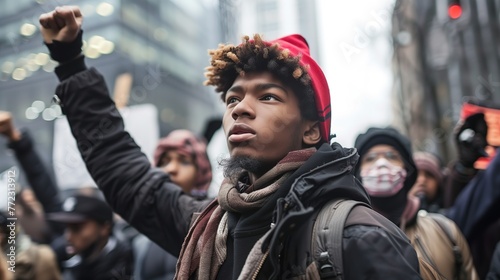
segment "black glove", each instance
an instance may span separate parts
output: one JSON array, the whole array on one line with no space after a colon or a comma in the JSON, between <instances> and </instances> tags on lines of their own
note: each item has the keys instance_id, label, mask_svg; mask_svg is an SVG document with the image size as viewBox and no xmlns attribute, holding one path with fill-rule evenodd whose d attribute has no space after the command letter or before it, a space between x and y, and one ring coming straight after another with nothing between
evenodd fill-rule
<instances>
[{"instance_id":1,"label":"black glove","mask_svg":"<svg viewBox=\"0 0 500 280\"><path fill-rule=\"evenodd\" d=\"M487 157L488 155L485 150L487 143L486 137L488 128L483 113L478 113L468 117L462 122L459 123L456 129L455 136L459 156L458 161L464 168L473 168L475 161L481 157Z\"/></svg>"}]
</instances>

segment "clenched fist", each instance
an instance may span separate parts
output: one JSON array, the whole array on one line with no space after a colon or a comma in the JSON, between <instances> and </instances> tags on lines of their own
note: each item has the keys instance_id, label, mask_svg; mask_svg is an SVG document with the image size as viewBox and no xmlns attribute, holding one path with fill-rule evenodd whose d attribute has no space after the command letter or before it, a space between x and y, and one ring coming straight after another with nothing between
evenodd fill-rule
<instances>
[{"instance_id":1,"label":"clenched fist","mask_svg":"<svg viewBox=\"0 0 500 280\"><path fill-rule=\"evenodd\" d=\"M40 29L45 43L50 44L55 40L68 43L73 42L78 35L81 27L83 18L79 7L75 6L64 6L55 8L53 11L41 15L39 21L41 25Z\"/></svg>"},{"instance_id":2,"label":"clenched fist","mask_svg":"<svg viewBox=\"0 0 500 280\"><path fill-rule=\"evenodd\" d=\"M0 134L4 135L10 142L14 142L20 140L21 136L21 134L19 130L13 125L12 116L10 112L2 111L0 111Z\"/></svg>"}]
</instances>

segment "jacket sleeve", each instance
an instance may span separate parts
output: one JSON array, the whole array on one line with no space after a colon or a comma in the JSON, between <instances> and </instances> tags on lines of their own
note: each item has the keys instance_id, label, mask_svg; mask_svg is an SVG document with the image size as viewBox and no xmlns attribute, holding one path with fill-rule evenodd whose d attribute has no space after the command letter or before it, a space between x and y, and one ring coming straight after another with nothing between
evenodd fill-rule
<instances>
[{"instance_id":1,"label":"jacket sleeve","mask_svg":"<svg viewBox=\"0 0 500 280\"><path fill-rule=\"evenodd\" d=\"M23 130L19 141L9 143L9 147L14 151L16 158L26 175L28 182L36 197L42 205L46 213L55 212L59 211L61 208L61 202L59 196L59 190L54 180L46 166L35 149L32 138L28 131Z\"/></svg>"},{"instance_id":2,"label":"jacket sleeve","mask_svg":"<svg viewBox=\"0 0 500 280\"><path fill-rule=\"evenodd\" d=\"M344 231L343 249L344 279L421 279L419 272L419 264L417 256L414 250L407 239L403 236L398 236L389 233L380 227L363 225L348 226Z\"/></svg>"},{"instance_id":3,"label":"jacket sleeve","mask_svg":"<svg viewBox=\"0 0 500 280\"><path fill-rule=\"evenodd\" d=\"M174 255L178 256L184 238L187 233L192 213L199 211L205 207L209 201L198 201L182 193L180 188L172 183L167 175L159 169L152 168L151 164L131 137L124 129L123 120L110 97L104 80L101 74L94 69L88 69L76 73L61 82L55 91L60 100L63 110L66 115L79 150L90 174L104 194L111 207L122 217L146 236Z\"/></svg>"},{"instance_id":4,"label":"jacket sleeve","mask_svg":"<svg viewBox=\"0 0 500 280\"><path fill-rule=\"evenodd\" d=\"M445 178L444 187L444 199L443 203L445 208L452 207L456 200L459 195L467 185L478 173L476 169L471 169L474 171L470 174L463 174L457 170L457 161L450 167L450 174Z\"/></svg>"},{"instance_id":5,"label":"jacket sleeve","mask_svg":"<svg viewBox=\"0 0 500 280\"><path fill-rule=\"evenodd\" d=\"M471 240L477 234L477 230L483 229L497 218L491 214L500 212L500 176L497 175L500 173L500 157L497 152L497 155L490 163L487 169L483 172L478 173L475 177L460 194L452 207L447 211L447 216L455 222L461 230L466 239Z\"/></svg>"}]
</instances>

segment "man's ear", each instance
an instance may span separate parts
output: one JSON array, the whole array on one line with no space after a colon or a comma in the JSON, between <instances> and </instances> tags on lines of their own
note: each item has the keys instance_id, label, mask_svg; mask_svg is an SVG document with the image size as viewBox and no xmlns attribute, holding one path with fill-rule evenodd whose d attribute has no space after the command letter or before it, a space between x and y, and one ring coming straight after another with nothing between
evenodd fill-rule
<instances>
[{"instance_id":1,"label":"man's ear","mask_svg":"<svg viewBox=\"0 0 500 280\"><path fill-rule=\"evenodd\" d=\"M307 121L304 128L303 137L303 143L307 146L313 146L317 144L321 139L321 134L319 126L319 122L315 121Z\"/></svg>"}]
</instances>

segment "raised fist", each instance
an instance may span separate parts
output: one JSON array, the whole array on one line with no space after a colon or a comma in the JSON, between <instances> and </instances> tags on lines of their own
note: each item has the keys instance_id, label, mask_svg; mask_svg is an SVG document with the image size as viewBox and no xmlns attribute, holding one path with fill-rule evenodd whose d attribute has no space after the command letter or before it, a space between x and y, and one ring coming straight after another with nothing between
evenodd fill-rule
<instances>
[{"instance_id":1,"label":"raised fist","mask_svg":"<svg viewBox=\"0 0 500 280\"><path fill-rule=\"evenodd\" d=\"M475 161L480 157L486 157L489 155L485 152L485 148L488 144L486 139L488 130L487 124L484 118L484 113L478 113L470 116L458 123L455 132L455 140L458 148L459 160L464 167L471 168L473 167Z\"/></svg>"},{"instance_id":2,"label":"raised fist","mask_svg":"<svg viewBox=\"0 0 500 280\"><path fill-rule=\"evenodd\" d=\"M0 134L4 135L8 140L12 142L20 140L21 135L18 129L13 125L12 116L10 112L2 111L0 111Z\"/></svg>"},{"instance_id":3,"label":"raised fist","mask_svg":"<svg viewBox=\"0 0 500 280\"><path fill-rule=\"evenodd\" d=\"M50 12L42 14L39 19L41 32L45 43L50 44L55 40L57 41L69 43L74 41L78 35L81 27L83 18L79 7L75 6L61 6Z\"/></svg>"}]
</instances>

